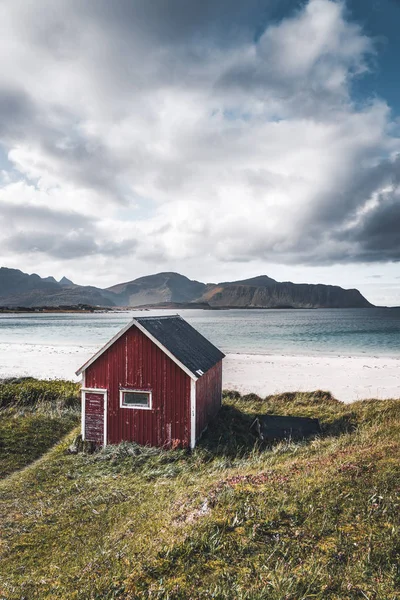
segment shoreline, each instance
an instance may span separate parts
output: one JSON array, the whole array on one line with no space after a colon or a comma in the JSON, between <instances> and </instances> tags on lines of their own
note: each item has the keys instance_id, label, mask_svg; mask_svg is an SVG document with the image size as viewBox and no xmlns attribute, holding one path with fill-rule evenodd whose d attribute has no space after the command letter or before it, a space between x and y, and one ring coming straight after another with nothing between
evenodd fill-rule
<instances>
[{"instance_id":1,"label":"shoreline","mask_svg":"<svg viewBox=\"0 0 400 600\"><path fill-rule=\"evenodd\" d=\"M331 392L337 399L347 402L370 398L400 398L400 357L385 356L329 355L310 356L306 355L257 354L243 353L228 353L223 364L223 388L228 389L235 389L242 393L255 393L263 397L272 394L297 391L302 392L320 389ZM101 345L75 345L26 344L25 343L0 343L0 353L2 358L0 366L0 378L30 376L47 379L55 379L60 378L79 381L74 372L91 357Z\"/></svg>"},{"instance_id":2,"label":"shoreline","mask_svg":"<svg viewBox=\"0 0 400 600\"><path fill-rule=\"evenodd\" d=\"M249 305L243 306L214 306L201 303L189 303L185 304L175 303L164 305L117 306L112 307L108 306L101 307L99 306L88 306L88 308L81 308L73 306L69 308L40 306L36 307L0 307L0 314L13 314L17 315L30 314L63 314L78 313L91 314L114 313L121 313L155 311L159 310L164 311L178 310L227 311L235 310L266 311L304 311L343 310L400 309L400 305L393 305L389 306L383 305L335 307L309 306L253 306Z\"/></svg>"},{"instance_id":3,"label":"shoreline","mask_svg":"<svg viewBox=\"0 0 400 600\"><path fill-rule=\"evenodd\" d=\"M400 361L400 353L396 354L392 353L381 353L343 352L327 352L321 353L315 352L311 354L309 353L272 351L268 352L252 351L246 350L242 352L239 351L231 352L225 348L221 347L221 351L228 357L242 357L283 358L287 357L290 358L327 359L351 359L358 358L368 360L372 359L381 360L389 360ZM93 354L99 350L105 343L86 343L85 345L78 343L73 343L53 342L40 341L33 343L21 341L0 341L0 356L6 347L19 347L22 351L29 348L29 350L42 348L53 349L65 349L66 353L85 351Z\"/></svg>"}]
</instances>

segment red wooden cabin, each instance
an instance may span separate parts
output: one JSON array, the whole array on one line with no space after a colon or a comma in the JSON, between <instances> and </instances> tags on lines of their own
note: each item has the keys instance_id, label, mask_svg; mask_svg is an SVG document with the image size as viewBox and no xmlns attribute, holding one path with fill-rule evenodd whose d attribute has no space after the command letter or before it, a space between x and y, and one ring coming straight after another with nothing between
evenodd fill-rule
<instances>
[{"instance_id":1,"label":"red wooden cabin","mask_svg":"<svg viewBox=\"0 0 400 600\"><path fill-rule=\"evenodd\" d=\"M77 371L77 375L82 374L82 439L104 445L130 441L145 445L165 447L194 447L201 434L221 407L222 381L222 360L225 355L178 315L155 317L139 317L131 321L99 351Z\"/></svg>"}]
</instances>

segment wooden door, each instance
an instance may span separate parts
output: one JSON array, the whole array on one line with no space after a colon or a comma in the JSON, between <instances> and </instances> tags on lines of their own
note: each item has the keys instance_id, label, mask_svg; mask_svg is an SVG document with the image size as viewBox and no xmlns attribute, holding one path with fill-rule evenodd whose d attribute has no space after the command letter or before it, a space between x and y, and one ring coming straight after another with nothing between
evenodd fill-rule
<instances>
[{"instance_id":1,"label":"wooden door","mask_svg":"<svg viewBox=\"0 0 400 600\"><path fill-rule=\"evenodd\" d=\"M93 442L100 445L106 445L107 441L106 423L107 413L107 391L91 389L92 390L82 390L83 400L83 412L82 435L84 440Z\"/></svg>"}]
</instances>

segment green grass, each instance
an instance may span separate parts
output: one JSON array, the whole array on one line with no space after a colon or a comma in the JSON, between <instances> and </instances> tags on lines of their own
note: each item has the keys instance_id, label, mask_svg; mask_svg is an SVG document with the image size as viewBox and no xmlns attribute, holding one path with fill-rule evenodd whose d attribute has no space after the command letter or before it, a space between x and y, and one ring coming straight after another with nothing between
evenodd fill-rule
<instances>
[{"instance_id":1,"label":"green grass","mask_svg":"<svg viewBox=\"0 0 400 600\"><path fill-rule=\"evenodd\" d=\"M69 455L66 451L77 430L71 433L36 462L6 478L0 485L2 504L0 512L0 597L8 600L33 599L181 599L312 600L400 600L400 404L397 400L359 402L346 406L322 391L311 394L288 394L260 399L253 395L245 399L226 397L218 420L210 428L193 454L180 450L167 451L124 444L93 454ZM260 449L248 429L255 415L266 412L319 417L324 434L318 439L294 443L284 442Z\"/></svg>"},{"instance_id":2,"label":"green grass","mask_svg":"<svg viewBox=\"0 0 400 600\"><path fill-rule=\"evenodd\" d=\"M70 382L58 381L53 382L28 379L21 380L9 380L0 384L0 479L27 465L41 456L76 426L79 419L79 389L77 385Z\"/></svg>"},{"instance_id":3,"label":"green grass","mask_svg":"<svg viewBox=\"0 0 400 600\"><path fill-rule=\"evenodd\" d=\"M18 408L27 407L36 408L42 404L49 404L54 408L62 409L69 408L78 408L80 399L79 396L80 385L70 381L60 380L39 380L27 377L28 378L13 378L0 380L0 409L8 407Z\"/></svg>"}]
</instances>

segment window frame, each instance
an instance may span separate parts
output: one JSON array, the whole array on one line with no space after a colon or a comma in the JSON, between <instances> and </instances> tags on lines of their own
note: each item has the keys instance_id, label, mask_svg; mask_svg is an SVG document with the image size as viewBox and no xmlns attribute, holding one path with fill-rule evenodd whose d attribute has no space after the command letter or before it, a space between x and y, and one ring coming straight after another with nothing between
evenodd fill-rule
<instances>
[{"instance_id":1,"label":"window frame","mask_svg":"<svg viewBox=\"0 0 400 600\"><path fill-rule=\"evenodd\" d=\"M134 409L139 410L152 410L152 391L148 389L138 389L124 388L120 388L119 393L120 404L120 408ZM149 398L148 406L138 405L132 405L124 404L124 393L134 393L147 394Z\"/></svg>"}]
</instances>

